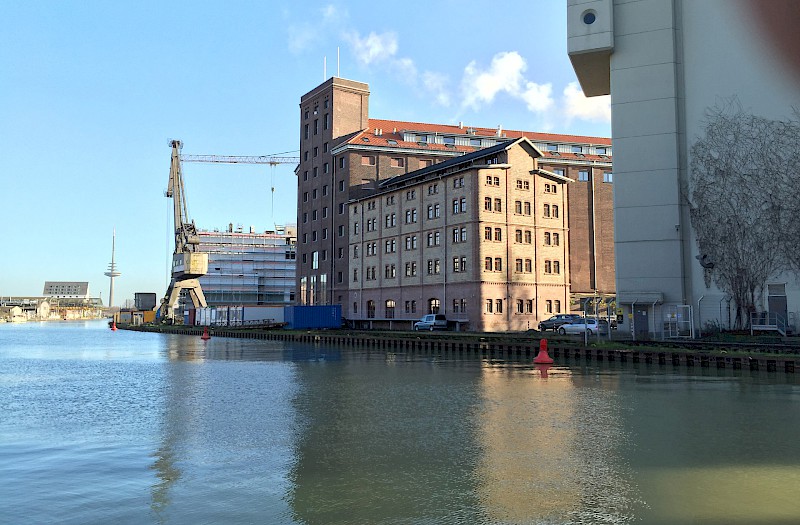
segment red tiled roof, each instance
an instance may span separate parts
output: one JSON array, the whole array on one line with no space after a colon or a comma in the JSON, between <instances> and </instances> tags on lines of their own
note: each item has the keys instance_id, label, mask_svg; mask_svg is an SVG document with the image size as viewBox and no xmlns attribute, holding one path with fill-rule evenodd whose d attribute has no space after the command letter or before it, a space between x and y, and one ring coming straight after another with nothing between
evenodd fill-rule
<instances>
[{"instance_id":1,"label":"red tiled roof","mask_svg":"<svg viewBox=\"0 0 800 525\"><path fill-rule=\"evenodd\" d=\"M474 130L476 136L487 137L496 136L497 130L492 128L484 128L468 126L460 127L456 125L433 124L377 119L369 119L369 130L373 131L377 128L383 130L384 135L393 134L395 129L400 133L404 130L460 134L465 134L468 128ZM524 136L535 142L571 142L575 143L611 146L611 139L606 137L597 137L562 134L557 134L512 130L501 130L507 139L511 139Z\"/></svg>"}]
</instances>

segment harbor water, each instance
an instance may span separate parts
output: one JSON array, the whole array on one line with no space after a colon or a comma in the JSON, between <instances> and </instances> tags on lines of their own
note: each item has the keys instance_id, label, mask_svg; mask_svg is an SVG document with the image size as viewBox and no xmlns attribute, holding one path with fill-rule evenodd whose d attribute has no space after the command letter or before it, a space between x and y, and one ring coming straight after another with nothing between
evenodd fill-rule
<instances>
[{"instance_id":1,"label":"harbor water","mask_svg":"<svg viewBox=\"0 0 800 525\"><path fill-rule=\"evenodd\" d=\"M0 324L0 523L64 523L475 524L800 524L800 380L794 374L704 369L690 371L659 365L604 363L556 365L545 372L527 360L496 360L474 355L452 357L423 352L358 349L268 341L213 338L109 330L104 322Z\"/></svg>"}]
</instances>

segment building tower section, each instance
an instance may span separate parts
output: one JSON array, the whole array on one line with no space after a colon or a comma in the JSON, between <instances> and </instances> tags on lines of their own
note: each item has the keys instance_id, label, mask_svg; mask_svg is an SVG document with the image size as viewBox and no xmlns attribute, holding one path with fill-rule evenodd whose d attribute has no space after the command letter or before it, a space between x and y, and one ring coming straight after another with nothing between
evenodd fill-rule
<instances>
[{"instance_id":1,"label":"building tower section","mask_svg":"<svg viewBox=\"0 0 800 525\"><path fill-rule=\"evenodd\" d=\"M331 152L334 145L348 135L368 127L368 105L369 93L367 84L333 77L300 98L300 162L297 169L298 188L297 303L310 305L335 303L338 295L343 295L347 288L346 283L334 283L332 277L336 272L349 271L346 258L336 259L337 249L347 250L345 207L350 197L350 181L343 166L338 166Z\"/></svg>"}]
</instances>

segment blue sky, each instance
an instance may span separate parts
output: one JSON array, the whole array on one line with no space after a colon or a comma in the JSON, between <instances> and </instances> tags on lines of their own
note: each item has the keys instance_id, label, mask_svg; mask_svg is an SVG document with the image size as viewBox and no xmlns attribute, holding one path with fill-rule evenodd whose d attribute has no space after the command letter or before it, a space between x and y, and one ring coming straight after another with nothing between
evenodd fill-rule
<instances>
[{"instance_id":1,"label":"blue sky","mask_svg":"<svg viewBox=\"0 0 800 525\"><path fill-rule=\"evenodd\" d=\"M566 53L566 1L510 1L494 4L445 0L436 3L346 2L227 2L3 2L0 6L0 186L4 221L0 279L0 296L41 294L44 280L89 281L91 294L108 299L108 279L102 275L110 261L112 229L117 228L117 263L122 275L115 283L116 305L138 292L165 293L167 260L171 253L171 202L164 197L169 168L169 138L182 139L186 154L261 155L297 150L299 142L298 105L300 96L323 81L323 59L327 57L327 76L336 75L338 46L340 76L370 84L370 117L527 130L610 136L610 113L607 97L586 100L580 92ZM292 167L186 164L184 170L190 216L201 229L222 228L230 222L261 231L296 221L296 181Z\"/></svg>"}]
</instances>

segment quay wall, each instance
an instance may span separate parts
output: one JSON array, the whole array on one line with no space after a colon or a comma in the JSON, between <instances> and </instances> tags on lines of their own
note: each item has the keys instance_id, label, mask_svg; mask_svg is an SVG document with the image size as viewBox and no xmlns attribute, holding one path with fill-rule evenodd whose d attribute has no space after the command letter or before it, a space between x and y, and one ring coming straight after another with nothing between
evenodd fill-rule
<instances>
[{"instance_id":1,"label":"quay wall","mask_svg":"<svg viewBox=\"0 0 800 525\"><path fill-rule=\"evenodd\" d=\"M220 337L333 345L386 350L416 351L449 355L478 355L493 358L534 358L538 352L540 338L522 334L492 335L470 334L464 337L454 333L404 333L402 337L391 333L327 331L243 330L221 328L209 330L212 337ZM578 340L549 340L548 349L550 356L565 363L572 361L626 363L693 368L705 368L762 371L793 374L800 366L800 349L796 348L777 354L770 347L736 348L734 355L729 355L728 350L707 351L681 347L665 348L658 342L651 342L648 347L620 348L585 346ZM122 329L138 331L201 336L205 327L162 326L156 325L131 326L117 325Z\"/></svg>"}]
</instances>

